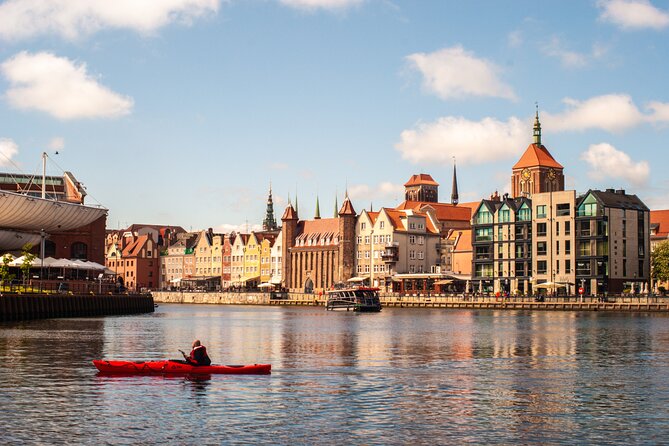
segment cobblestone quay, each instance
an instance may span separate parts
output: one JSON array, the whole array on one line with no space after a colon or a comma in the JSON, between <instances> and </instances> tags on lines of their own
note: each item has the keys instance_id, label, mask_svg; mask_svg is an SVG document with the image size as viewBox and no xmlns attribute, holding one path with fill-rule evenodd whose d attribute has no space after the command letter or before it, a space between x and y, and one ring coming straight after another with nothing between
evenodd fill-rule
<instances>
[{"instance_id":1,"label":"cobblestone quay","mask_svg":"<svg viewBox=\"0 0 669 446\"><path fill-rule=\"evenodd\" d=\"M67 317L83 317L136 314L154 312L154 304L152 296L147 294L111 295L76 295L54 294L2 294L0 298L0 322Z\"/></svg>"},{"instance_id":2,"label":"cobblestone quay","mask_svg":"<svg viewBox=\"0 0 669 446\"><path fill-rule=\"evenodd\" d=\"M669 312L669 298L661 297L610 297L605 300L594 297L570 297L548 298L540 303L531 298L508 298L457 296L413 296L381 295L382 306L402 308L447 308L510 310L571 311L665 312ZM176 303L250 305L270 305L289 306L293 305L324 306L326 297L318 294L249 292L245 293L215 292L211 293L199 292L153 292L155 302Z\"/></svg>"}]
</instances>

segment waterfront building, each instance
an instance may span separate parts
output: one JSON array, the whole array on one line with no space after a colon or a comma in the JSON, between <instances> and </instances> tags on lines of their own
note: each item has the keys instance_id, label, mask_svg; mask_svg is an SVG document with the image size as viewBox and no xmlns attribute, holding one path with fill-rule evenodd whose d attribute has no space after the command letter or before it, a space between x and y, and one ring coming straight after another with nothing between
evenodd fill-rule
<instances>
[{"instance_id":1,"label":"waterfront building","mask_svg":"<svg viewBox=\"0 0 669 446\"><path fill-rule=\"evenodd\" d=\"M235 234L233 231L233 233L224 235L222 258L222 266L221 283L223 288L229 288L231 285L232 277L231 266L232 246L234 242Z\"/></svg>"},{"instance_id":2,"label":"waterfront building","mask_svg":"<svg viewBox=\"0 0 669 446\"><path fill-rule=\"evenodd\" d=\"M356 277L369 282L372 286L385 288L386 292L392 288L393 277L403 274L420 274L433 272L440 261L438 248L440 237L437 220L431 214L407 210L402 211L382 207L379 212L369 212L365 210L358 216L356 227Z\"/></svg>"},{"instance_id":3,"label":"waterfront building","mask_svg":"<svg viewBox=\"0 0 669 446\"><path fill-rule=\"evenodd\" d=\"M282 232L280 231L277 235L271 247L270 254L270 274L269 283L276 285L282 285L283 244L282 246L283 241Z\"/></svg>"},{"instance_id":4,"label":"waterfront building","mask_svg":"<svg viewBox=\"0 0 669 446\"><path fill-rule=\"evenodd\" d=\"M271 259L272 246L276 243L277 237L273 232L272 234L266 233L260 233L256 235L260 243L260 268L259 272L260 274L259 283L269 283L272 276Z\"/></svg>"},{"instance_id":5,"label":"waterfront building","mask_svg":"<svg viewBox=\"0 0 669 446\"><path fill-rule=\"evenodd\" d=\"M105 249L104 245L107 210L101 207L83 206L71 206L85 204L86 191L81 183L69 172L64 172L62 176L47 176L43 178L32 175L12 173L0 173L0 192L5 191L3 206L12 206L12 212L0 215L0 252L19 252L26 243L32 244L34 253L40 257L40 243L44 240L44 257L64 258L86 260L104 264L105 258ZM8 204L11 197L12 205Z\"/></svg>"},{"instance_id":6,"label":"waterfront building","mask_svg":"<svg viewBox=\"0 0 669 446\"><path fill-rule=\"evenodd\" d=\"M455 274L466 276L471 276L472 270L472 259L473 255L472 246L472 233L471 229L465 229L461 230L451 230L447 238L448 244L448 248L450 251L448 258L450 262L446 267L446 271L451 271Z\"/></svg>"},{"instance_id":7,"label":"waterfront building","mask_svg":"<svg viewBox=\"0 0 669 446\"><path fill-rule=\"evenodd\" d=\"M191 232L182 232L177 235L177 239L174 243L170 244L166 250L161 251L160 262L160 289L175 288L181 288L183 280L192 278L192 274L186 271L186 258L192 260L195 251L194 247L198 240L199 233Z\"/></svg>"},{"instance_id":8,"label":"waterfront building","mask_svg":"<svg viewBox=\"0 0 669 446\"><path fill-rule=\"evenodd\" d=\"M669 239L669 210L650 210L650 227L651 253L653 252L658 244ZM659 290L659 287L663 287L665 290L669 288L669 284L665 282L657 282L652 284L652 289L656 294Z\"/></svg>"},{"instance_id":9,"label":"waterfront building","mask_svg":"<svg viewBox=\"0 0 669 446\"><path fill-rule=\"evenodd\" d=\"M118 264L115 268L115 274L123 279L123 284L128 290L136 292L155 289L158 285L159 279L159 271L160 259L158 245L153 239L153 234L146 234L134 237L123 249Z\"/></svg>"},{"instance_id":10,"label":"waterfront building","mask_svg":"<svg viewBox=\"0 0 669 446\"><path fill-rule=\"evenodd\" d=\"M347 195L336 218L315 218L311 220L300 220L296 209L290 203L282 216L282 247L283 269L282 278L284 287L291 290L309 292L321 292L332 287L337 283L344 283L353 277L355 264L355 237L356 213Z\"/></svg>"},{"instance_id":11,"label":"waterfront building","mask_svg":"<svg viewBox=\"0 0 669 446\"><path fill-rule=\"evenodd\" d=\"M454 164L453 173L451 203L438 203L438 189L439 185L429 174L414 174L405 184L405 200L394 209L402 211L411 210L415 212L429 214L432 220L437 222L438 228L441 238L437 248L439 253L439 271L451 271L453 246L449 240L449 234L454 230L470 230L472 209L479 203L459 203L456 168Z\"/></svg>"},{"instance_id":12,"label":"waterfront building","mask_svg":"<svg viewBox=\"0 0 669 446\"><path fill-rule=\"evenodd\" d=\"M246 269L246 259L245 254L246 248L246 244L249 239L250 235L248 234L237 233L231 247L231 282L233 286L238 287L245 285Z\"/></svg>"},{"instance_id":13,"label":"waterfront building","mask_svg":"<svg viewBox=\"0 0 669 446\"><path fill-rule=\"evenodd\" d=\"M541 128L537 114L534 127L534 141L512 169L511 186L512 196L493 194L489 200L482 200L472 217L472 278L480 292L536 293L543 289L550 294L576 294L581 287L585 294L594 295L644 290L649 279L650 221L648 208L634 195L627 195L624 190L589 191L579 197L574 190L564 190L564 177L562 167L541 143Z\"/></svg>"},{"instance_id":14,"label":"waterfront building","mask_svg":"<svg viewBox=\"0 0 669 446\"><path fill-rule=\"evenodd\" d=\"M220 289L222 280L223 251L224 243L224 234L214 233L212 228L199 232L198 239L194 247L195 263L195 276L191 279L207 289Z\"/></svg>"}]
</instances>

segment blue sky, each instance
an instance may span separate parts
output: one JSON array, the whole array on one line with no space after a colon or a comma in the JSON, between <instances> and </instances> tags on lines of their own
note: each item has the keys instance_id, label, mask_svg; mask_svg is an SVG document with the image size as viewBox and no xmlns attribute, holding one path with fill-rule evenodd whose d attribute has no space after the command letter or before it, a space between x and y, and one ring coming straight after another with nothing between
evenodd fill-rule
<instances>
[{"instance_id":1,"label":"blue sky","mask_svg":"<svg viewBox=\"0 0 669 446\"><path fill-rule=\"evenodd\" d=\"M10 0L0 3L0 161L2 170L41 173L40 152L51 154L50 174L72 171L90 193L88 201L109 207L109 229L136 223L172 224L195 230L210 227L225 230L251 228L262 222L270 180L279 218L289 198L298 197L301 218L312 218L317 195L323 217L332 214L336 194L340 204L347 189L356 209L395 205L403 199L403 184L413 173L430 173L441 185L441 201L449 200L453 158L457 159L460 201L476 201L496 191L508 191L511 168L530 142L535 103L539 104L544 143L565 169L567 187L583 193L590 188L623 188L637 195L653 209L669 208L669 183L665 169L669 161L669 0L466 1L330 0L115 0Z\"/></svg>"}]
</instances>

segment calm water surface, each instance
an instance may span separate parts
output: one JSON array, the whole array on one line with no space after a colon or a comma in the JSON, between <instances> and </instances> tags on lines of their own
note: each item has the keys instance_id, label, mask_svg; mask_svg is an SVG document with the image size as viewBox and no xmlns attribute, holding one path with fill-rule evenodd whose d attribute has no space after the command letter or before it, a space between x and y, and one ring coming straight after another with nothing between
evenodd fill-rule
<instances>
[{"instance_id":1,"label":"calm water surface","mask_svg":"<svg viewBox=\"0 0 669 446\"><path fill-rule=\"evenodd\" d=\"M0 439L5 444L451 444L669 444L669 316L633 314L397 309L385 309L379 314L328 313L321 308L291 308L190 305L161 305L153 315L40 321L0 325ZM204 341L215 363L272 363L271 376L214 376L202 379L151 376L123 377L98 376L90 360L97 358L132 359L159 359L178 356L178 349L187 350L195 337Z\"/></svg>"}]
</instances>

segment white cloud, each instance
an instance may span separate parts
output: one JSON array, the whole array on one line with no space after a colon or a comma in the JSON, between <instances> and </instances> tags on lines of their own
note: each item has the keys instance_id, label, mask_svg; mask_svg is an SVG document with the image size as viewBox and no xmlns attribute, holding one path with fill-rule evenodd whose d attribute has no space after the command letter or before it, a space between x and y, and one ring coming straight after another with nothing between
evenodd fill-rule
<instances>
[{"instance_id":1,"label":"white cloud","mask_svg":"<svg viewBox=\"0 0 669 446\"><path fill-rule=\"evenodd\" d=\"M405 57L410 65L422 73L423 77L423 87L428 91L435 94L443 99L460 98L471 96L485 96L515 99L515 94L511 87L499 80L497 75L499 68L489 61L475 57L472 53L465 50L460 46L456 46L449 48L445 48L432 53L416 53Z\"/></svg>"},{"instance_id":2,"label":"white cloud","mask_svg":"<svg viewBox=\"0 0 669 446\"><path fill-rule=\"evenodd\" d=\"M600 19L617 25L624 29L642 29L646 28L657 29L662 29L669 26L669 13L655 7L647 0L599 0L598 5L602 10Z\"/></svg>"},{"instance_id":3,"label":"white cloud","mask_svg":"<svg viewBox=\"0 0 669 446\"><path fill-rule=\"evenodd\" d=\"M394 184L390 182L382 182L375 186L371 186L366 184L360 184L348 186L348 195L350 199L364 202L366 203L362 206L367 209L369 203L397 202L402 201L404 194L404 187L400 184ZM375 206L376 210L381 206Z\"/></svg>"},{"instance_id":4,"label":"white cloud","mask_svg":"<svg viewBox=\"0 0 669 446\"><path fill-rule=\"evenodd\" d=\"M513 48L517 48L523 45L523 34L520 30L516 30L511 32L507 35L507 41L509 46Z\"/></svg>"},{"instance_id":5,"label":"white cloud","mask_svg":"<svg viewBox=\"0 0 669 446\"><path fill-rule=\"evenodd\" d=\"M668 104L653 102L646 107L654 112L650 114L643 114L634 103L629 95L621 94L611 94L591 98L585 101L580 101L569 98L563 100L568 109L560 114L542 113L543 128L549 131L582 130L596 128L613 132L622 131L636 126L644 122L656 122L669 120Z\"/></svg>"},{"instance_id":6,"label":"white cloud","mask_svg":"<svg viewBox=\"0 0 669 446\"><path fill-rule=\"evenodd\" d=\"M5 138L0 138L0 166L9 165L12 157L18 153L18 146L13 140Z\"/></svg>"},{"instance_id":7,"label":"white cloud","mask_svg":"<svg viewBox=\"0 0 669 446\"><path fill-rule=\"evenodd\" d=\"M201 16L218 11L220 0L83 0L9 0L0 5L0 38L7 40L18 40L44 34L56 34L68 39L74 39L91 34L106 28L120 28L129 29L143 33L150 33L172 22L189 23Z\"/></svg>"},{"instance_id":8,"label":"white cloud","mask_svg":"<svg viewBox=\"0 0 669 446\"><path fill-rule=\"evenodd\" d=\"M485 118L480 121L471 121L461 117L443 117L434 122L418 124L414 129L406 130L401 133L401 141L394 146L401 152L403 158L413 163L438 163L444 165L452 165L452 157L455 156L458 164L480 164L517 156L527 145L531 129L530 123L522 121L512 116L506 123L492 118Z\"/></svg>"},{"instance_id":9,"label":"white cloud","mask_svg":"<svg viewBox=\"0 0 669 446\"><path fill-rule=\"evenodd\" d=\"M319 9L328 10L341 10L362 4L365 0L280 0L281 4L297 9L308 10L315 10Z\"/></svg>"},{"instance_id":10,"label":"white cloud","mask_svg":"<svg viewBox=\"0 0 669 446\"><path fill-rule=\"evenodd\" d=\"M120 95L98 83L94 77L87 73L86 64L77 64L66 58L58 57L50 53L43 52L35 54L22 52L0 64L0 70L11 84L6 93L6 98L13 107L24 110L38 110L64 120L82 118L111 118L129 114L133 106L132 98Z\"/></svg>"},{"instance_id":11,"label":"white cloud","mask_svg":"<svg viewBox=\"0 0 669 446\"><path fill-rule=\"evenodd\" d=\"M590 146L587 151L581 154L580 159L586 161L590 166L590 170L589 174L594 180L615 179L624 179L633 184L638 185L642 185L646 183L649 177L650 171L648 162L644 161L635 162L624 152L619 150L607 143L594 144Z\"/></svg>"},{"instance_id":12,"label":"white cloud","mask_svg":"<svg viewBox=\"0 0 669 446\"><path fill-rule=\"evenodd\" d=\"M61 150L65 147L65 143L64 138L60 137L53 137L48 144L48 148L52 150Z\"/></svg>"}]
</instances>

